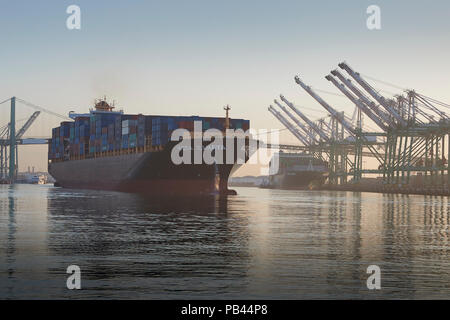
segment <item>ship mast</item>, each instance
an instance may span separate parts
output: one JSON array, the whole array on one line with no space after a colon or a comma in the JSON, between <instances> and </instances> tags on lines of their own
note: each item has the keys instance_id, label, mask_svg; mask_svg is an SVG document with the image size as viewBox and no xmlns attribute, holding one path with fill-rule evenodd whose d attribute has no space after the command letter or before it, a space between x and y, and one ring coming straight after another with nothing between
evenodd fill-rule
<instances>
[{"instance_id":1,"label":"ship mast","mask_svg":"<svg viewBox=\"0 0 450 320\"><path fill-rule=\"evenodd\" d=\"M225 112L226 110L225 126L225 130L230 128L229 115L229 110L231 110L231 107L227 104L224 108Z\"/></svg>"}]
</instances>

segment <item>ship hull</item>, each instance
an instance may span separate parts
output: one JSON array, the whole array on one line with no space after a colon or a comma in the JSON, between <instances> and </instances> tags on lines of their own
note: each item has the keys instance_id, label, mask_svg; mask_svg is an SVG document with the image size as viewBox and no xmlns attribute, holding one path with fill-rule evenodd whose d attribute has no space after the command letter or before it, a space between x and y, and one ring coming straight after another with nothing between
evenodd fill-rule
<instances>
[{"instance_id":1,"label":"ship hull","mask_svg":"<svg viewBox=\"0 0 450 320\"><path fill-rule=\"evenodd\" d=\"M317 171L305 171L303 172L299 172L284 174L278 174L270 176L269 184L263 187L266 188L281 189L304 190L314 189L318 187L324 183L325 177L323 172Z\"/></svg>"},{"instance_id":2,"label":"ship hull","mask_svg":"<svg viewBox=\"0 0 450 320\"><path fill-rule=\"evenodd\" d=\"M230 164L174 164L171 159L171 150L175 144L170 144L164 150L85 159L49 163L49 172L56 181L56 185L66 188L85 189L108 190L156 195L198 195L221 194L233 194L234 192L228 189L228 177L243 164L236 163ZM244 161L248 160L248 155Z\"/></svg>"}]
</instances>

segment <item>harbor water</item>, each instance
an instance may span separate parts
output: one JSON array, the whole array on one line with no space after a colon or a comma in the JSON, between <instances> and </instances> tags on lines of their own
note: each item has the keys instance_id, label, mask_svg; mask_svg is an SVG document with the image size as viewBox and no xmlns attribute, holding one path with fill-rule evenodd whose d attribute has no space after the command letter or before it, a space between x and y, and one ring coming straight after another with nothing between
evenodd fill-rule
<instances>
[{"instance_id":1,"label":"harbor water","mask_svg":"<svg viewBox=\"0 0 450 320\"><path fill-rule=\"evenodd\" d=\"M103 299L382 299L450 299L450 203L448 197L329 191L292 191L251 188L236 188L238 195L224 198L155 199L127 193L64 189L46 185L18 185L0 185L0 299ZM67 290L67 268L76 264L81 270L81 290ZM379 266L381 273L381 290L369 290L367 285L369 265Z\"/></svg>"}]
</instances>

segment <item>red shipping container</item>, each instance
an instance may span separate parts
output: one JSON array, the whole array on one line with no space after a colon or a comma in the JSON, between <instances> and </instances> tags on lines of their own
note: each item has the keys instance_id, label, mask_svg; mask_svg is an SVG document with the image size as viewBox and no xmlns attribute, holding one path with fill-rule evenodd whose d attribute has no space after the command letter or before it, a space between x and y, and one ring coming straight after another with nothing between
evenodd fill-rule
<instances>
[{"instance_id":1,"label":"red shipping container","mask_svg":"<svg viewBox=\"0 0 450 320\"><path fill-rule=\"evenodd\" d=\"M179 128L188 129L186 130L193 131L194 129L194 122L192 121L181 121L178 123L179 127Z\"/></svg>"}]
</instances>

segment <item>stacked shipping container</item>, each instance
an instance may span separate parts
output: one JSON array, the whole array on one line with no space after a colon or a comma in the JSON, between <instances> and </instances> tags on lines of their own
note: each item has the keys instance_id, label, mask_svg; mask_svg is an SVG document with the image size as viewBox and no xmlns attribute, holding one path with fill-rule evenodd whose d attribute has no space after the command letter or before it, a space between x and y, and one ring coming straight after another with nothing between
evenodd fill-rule
<instances>
[{"instance_id":1,"label":"stacked shipping container","mask_svg":"<svg viewBox=\"0 0 450 320\"><path fill-rule=\"evenodd\" d=\"M179 116L159 116L129 115L113 112L93 112L89 116L77 117L74 122L62 122L60 127L52 129L52 137L49 149L49 159L60 159L67 160L73 157L86 156L101 152L140 147L150 143L154 146L162 146L168 142L173 131L179 128L183 128L189 131L194 131L194 121L201 121L203 131L212 128L224 130L225 124L225 118L202 117L194 116L187 117ZM245 131L249 129L249 121L241 119L230 119L230 129L241 129Z\"/></svg>"}]
</instances>

